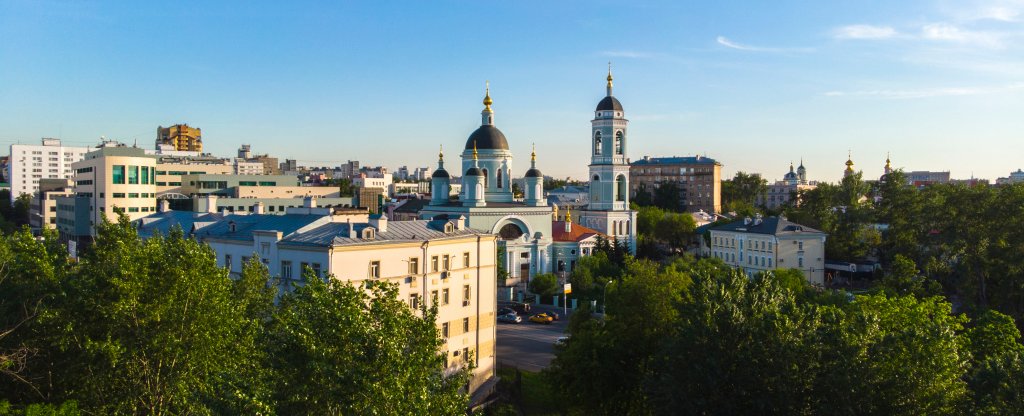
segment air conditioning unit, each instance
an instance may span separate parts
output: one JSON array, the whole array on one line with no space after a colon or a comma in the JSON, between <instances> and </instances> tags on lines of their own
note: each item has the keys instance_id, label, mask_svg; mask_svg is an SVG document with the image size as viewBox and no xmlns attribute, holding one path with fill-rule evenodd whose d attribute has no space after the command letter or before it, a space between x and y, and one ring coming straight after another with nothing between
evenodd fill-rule
<instances>
[{"instance_id":1,"label":"air conditioning unit","mask_svg":"<svg viewBox=\"0 0 1024 416\"><path fill-rule=\"evenodd\" d=\"M464 300L462 304L464 306L468 306L470 302L469 300Z\"/></svg>"},{"instance_id":2,"label":"air conditioning unit","mask_svg":"<svg viewBox=\"0 0 1024 416\"><path fill-rule=\"evenodd\" d=\"M445 279L449 277L449 272L447 271L443 271L440 273L440 277L443 279Z\"/></svg>"}]
</instances>

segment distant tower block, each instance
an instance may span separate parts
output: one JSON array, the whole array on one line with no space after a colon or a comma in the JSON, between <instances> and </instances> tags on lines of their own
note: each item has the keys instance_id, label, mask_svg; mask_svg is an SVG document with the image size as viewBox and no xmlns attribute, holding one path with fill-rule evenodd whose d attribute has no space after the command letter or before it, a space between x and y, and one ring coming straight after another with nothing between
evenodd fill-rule
<instances>
[{"instance_id":1,"label":"distant tower block","mask_svg":"<svg viewBox=\"0 0 1024 416\"><path fill-rule=\"evenodd\" d=\"M174 147L174 150L185 151L202 152L202 146L201 129L196 127L192 127L185 124L177 124L172 126L166 127L159 126L157 132L156 147L158 148L162 145L169 145Z\"/></svg>"}]
</instances>

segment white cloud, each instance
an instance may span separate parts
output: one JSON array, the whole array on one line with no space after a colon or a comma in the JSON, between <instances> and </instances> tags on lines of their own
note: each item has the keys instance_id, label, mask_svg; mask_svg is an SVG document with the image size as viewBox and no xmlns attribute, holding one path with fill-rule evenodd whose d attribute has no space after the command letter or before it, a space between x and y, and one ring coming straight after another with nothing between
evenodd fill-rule
<instances>
[{"instance_id":1,"label":"white cloud","mask_svg":"<svg viewBox=\"0 0 1024 416\"><path fill-rule=\"evenodd\" d=\"M877 26L861 24L844 26L836 29L834 34L836 38L843 39L884 39L894 37L899 34L896 30L891 27L885 26Z\"/></svg>"},{"instance_id":2,"label":"white cloud","mask_svg":"<svg viewBox=\"0 0 1024 416\"><path fill-rule=\"evenodd\" d=\"M831 91L824 93L825 96L832 97L861 97L891 99L906 99L925 98L949 96L963 96L1004 93L1024 89L1024 83L1014 83L1001 86L991 87L955 87L909 90L874 90L852 91Z\"/></svg>"},{"instance_id":3,"label":"white cloud","mask_svg":"<svg viewBox=\"0 0 1024 416\"><path fill-rule=\"evenodd\" d=\"M814 48L784 48L762 47L741 44L733 41L723 36L719 36L715 39L718 44L729 48L746 51L761 52L813 52Z\"/></svg>"},{"instance_id":4,"label":"white cloud","mask_svg":"<svg viewBox=\"0 0 1024 416\"><path fill-rule=\"evenodd\" d=\"M940 41L948 41L965 44L969 44L993 48L1003 48L1002 35L996 33L966 30L948 23L934 23L922 26L922 36L924 39Z\"/></svg>"}]
</instances>

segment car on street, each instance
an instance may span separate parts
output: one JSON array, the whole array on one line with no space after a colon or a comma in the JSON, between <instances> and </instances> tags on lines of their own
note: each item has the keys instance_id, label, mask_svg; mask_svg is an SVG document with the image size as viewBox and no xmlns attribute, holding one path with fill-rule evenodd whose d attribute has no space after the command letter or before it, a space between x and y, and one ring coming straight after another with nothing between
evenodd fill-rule
<instances>
[{"instance_id":1,"label":"car on street","mask_svg":"<svg viewBox=\"0 0 1024 416\"><path fill-rule=\"evenodd\" d=\"M522 322L522 318L513 312L509 314L502 314L497 317L497 320L500 322L517 324Z\"/></svg>"},{"instance_id":2,"label":"car on street","mask_svg":"<svg viewBox=\"0 0 1024 416\"><path fill-rule=\"evenodd\" d=\"M520 315L525 315L529 314L531 308L530 304L526 303L510 301L499 301L498 304L499 307L512 309Z\"/></svg>"},{"instance_id":3,"label":"car on street","mask_svg":"<svg viewBox=\"0 0 1024 416\"><path fill-rule=\"evenodd\" d=\"M553 322L553 318L549 315L545 313L539 313L529 317L529 321L536 323L549 324L549 325Z\"/></svg>"},{"instance_id":4,"label":"car on street","mask_svg":"<svg viewBox=\"0 0 1024 416\"><path fill-rule=\"evenodd\" d=\"M567 342L569 338L569 336L562 336L558 338L557 338L555 342L555 345L564 346Z\"/></svg>"},{"instance_id":5,"label":"car on street","mask_svg":"<svg viewBox=\"0 0 1024 416\"><path fill-rule=\"evenodd\" d=\"M497 312L497 315L505 315L509 314L518 315L518 314L514 309L507 307L502 307L504 308L500 308Z\"/></svg>"}]
</instances>

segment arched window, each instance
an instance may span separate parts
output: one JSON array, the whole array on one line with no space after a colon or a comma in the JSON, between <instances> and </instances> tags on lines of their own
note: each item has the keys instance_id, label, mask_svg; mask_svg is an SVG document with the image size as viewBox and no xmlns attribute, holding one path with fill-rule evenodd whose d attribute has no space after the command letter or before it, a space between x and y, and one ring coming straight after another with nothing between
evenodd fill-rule
<instances>
[{"instance_id":1,"label":"arched window","mask_svg":"<svg viewBox=\"0 0 1024 416\"><path fill-rule=\"evenodd\" d=\"M487 169L482 169L483 176L484 180L483 184L485 189L488 187L489 179L489 173Z\"/></svg>"},{"instance_id":2,"label":"arched window","mask_svg":"<svg viewBox=\"0 0 1024 416\"><path fill-rule=\"evenodd\" d=\"M504 240L511 240L520 238L524 233L524 232L520 227L515 224L510 223L503 226L499 231L499 236Z\"/></svg>"},{"instance_id":3,"label":"arched window","mask_svg":"<svg viewBox=\"0 0 1024 416\"><path fill-rule=\"evenodd\" d=\"M626 179L624 175L619 175L616 179L616 184L615 201L626 201L626 195L627 189Z\"/></svg>"},{"instance_id":4,"label":"arched window","mask_svg":"<svg viewBox=\"0 0 1024 416\"><path fill-rule=\"evenodd\" d=\"M503 181L502 176L503 178L502 170L499 169L496 173L497 177L496 178L496 184L498 189L502 189L503 187Z\"/></svg>"},{"instance_id":5,"label":"arched window","mask_svg":"<svg viewBox=\"0 0 1024 416\"><path fill-rule=\"evenodd\" d=\"M602 152L602 135L600 131L596 131L598 132L595 132L594 147L594 155L600 155Z\"/></svg>"},{"instance_id":6,"label":"arched window","mask_svg":"<svg viewBox=\"0 0 1024 416\"><path fill-rule=\"evenodd\" d=\"M623 153L623 135L622 131L617 131L615 137L615 154L620 155L624 154Z\"/></svg>"}]
</instances>

